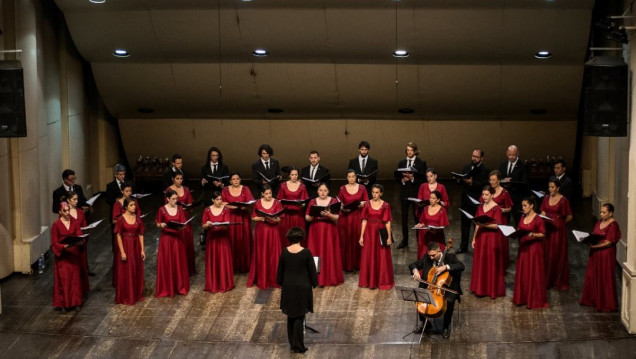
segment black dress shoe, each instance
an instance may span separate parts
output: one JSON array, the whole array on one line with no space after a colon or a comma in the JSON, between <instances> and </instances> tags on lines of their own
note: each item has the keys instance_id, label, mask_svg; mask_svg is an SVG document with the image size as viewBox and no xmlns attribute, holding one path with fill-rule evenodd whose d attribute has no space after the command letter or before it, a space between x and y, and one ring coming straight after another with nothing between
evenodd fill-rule
<instances>
[{"instance_id":1,"label":"black dress shoe","mask_svg":"<svg viewBox=\"0 0 636 359\"><path fill-rule=\"evenodd\" d=\"M402 249L403 248L408 247L408 241L403 241L405 240L401 241L397 247L398 249Z\"/></svg>"},{"instance_id":2,"label":"black dress shoe","mask_svg":"<svg viewBox=\"0 0 636 359\"><path fill-rule=\"evenodd\" d=\"M442 334L443 338L449 338L450 336L450 332L448 328L444 328Z\"/></svg>"}]
</instances>

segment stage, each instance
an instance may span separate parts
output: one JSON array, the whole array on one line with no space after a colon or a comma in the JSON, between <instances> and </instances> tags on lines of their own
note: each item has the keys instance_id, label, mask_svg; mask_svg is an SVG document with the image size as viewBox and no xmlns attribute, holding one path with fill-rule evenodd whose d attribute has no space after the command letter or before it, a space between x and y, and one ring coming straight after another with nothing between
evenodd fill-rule
<instances>
[{"instance_id":1,"label":"stage","mask_svg":"<svg viewBox=\"0 0 636 359\"><path fill-rule=\"evenodd\" d=\"M292 354L287 343L286 318L279 309L280 289L264 291L245 287L247 274L235 274L236 289L219 295L204 292L204 254L198 243L201 207L194 212L200 216L193 221L197 259L197 274L191 277L191 291L186 297L154 299L157 229L154 225L154 215L162 200L160 194L139 200L142 211L151 213L144 221L146 225L145 246L147 257L145 264L146 300L133 306L115 305L110 273L112 261L110 226L103 223L91 234L89 246L89 266L97 275L90 278L90 293L80 312L59 313L51 305L53 278L53 259L50 253L44 274L25 275L15 274L1 281L3 313L0 317L0 358L285 358L289 357L324 358L587 358L636 358L636 336L630 336L621 324L618 313L598 313L592 308L578 305L589 250L569 237L571 288L566 291L548 290L549 309L531 310L516 306L511 302L518 242L511 240L511 262L506 275L506 297L495 299L476 297L468 291L473 251L458 256L467 266L462 278L463 297L460 305L456 305L451 337L447 339L435 334L425 335L421 345L416 344L420 335L403 336L412 330L414 325L414 307L397 296L394 290L384 291L358 288L358 272L345 273L345 284L335 287L314 289L315 314L308 314L307 323L321 333L306 332L305 341L310 350L304 354ZM392 247L396 285L416 287L417 283L411 279L407 266L415 260L417 245L415 235L412 230L409 249L398 250L396 245ZM589 200L582 199L573 208L575 220L567 227L589 231L594 224ZM394 238L398 244L401 239L398 185L387 181L384 198L392 205ZM450 215L451 226L446 235L460 241L459 210L460 189L456 184L447 183L452 204ZM105 203L99 201L89 221L104 218L108 209Z\"/></svg>"}]
</instances>

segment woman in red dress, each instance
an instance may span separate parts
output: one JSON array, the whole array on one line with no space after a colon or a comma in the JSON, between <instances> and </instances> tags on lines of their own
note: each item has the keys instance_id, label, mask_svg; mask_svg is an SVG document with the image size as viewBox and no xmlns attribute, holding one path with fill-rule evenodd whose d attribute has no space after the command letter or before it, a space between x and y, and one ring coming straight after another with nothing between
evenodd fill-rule
<instances>
[{"instance_id":1,"label":"woman in red dress","mask_svg":"<svg viewBox=\"0 0 636 359\"><path fill-rule=\"evenodd\" d=\"M206 281L204 290L214 293L229 291L235 287L233 274L234 270L232 256L231 246L229 235L230 210L223 204L223 200L220 192L214 191L212 194L212 205L204 209L202 221L202 227L206 230L207 236L207 243L205 247L205 271Z\"/></svg>"},{"instance_id":2,"label":"woman in red dress","mask_svg":"<svg viewBox=\"0 0 636 359\"><path fill-rule=\"evenodd\" d=\"M285 216L281 217L281 222L279 225L280 237L283 242L283 247L287 247L289 244L286 237L287 231L294 227L306 228L306 224L304 216L304 210L307 202L300 202L308 199L308 194L305 186L302 182L298 180L299 176L299 172L297 168L290 165L289 179L288 181L281 183L277 197L280 200L284 200L299 201L294 203L283 203L283 207L285 208ZM302 247L305 247L307 243L306 239L303 239Z\"/></svg>"},{"instance_id":3,"label":"woman in red dress","mask_svg":"<svg viewBox=\"0 0 636 359\"><path fill-rule=\"evenodd\" d=\"M263 185L262 198L256 201L252 214L252 221L256 222L252 251L252 259L246 287L250 287L256 284L259 288L264 290L270 287L280 287L276 282L278 263L282 248L279 229L279 224L281 220L280 214L271 217L266 215L273 215L283 210L281 203L277 200L273 198L272 189L268 184Z\"/></svg>"},{"instance_id":4,"label":"woman in red dress","mask_svg":"<svg viewBox=\"0 0 636 359\"><path fill-rule=\"evenodd\" d=\"M489 182L491 187L495 189L495 193L492 199L500 208L502 213L502 223L499 224L508 225L508 218L513 206L513 202L509 192L500 185L501 175L500 171L494 170L489 173ZM504 272L508 267L510 262L509 249L509 241L506 236L502 236L501 252L504 268ZM483 203L483 198L479 201Z\"/></svg>"},{"instance_id":5,"label":"woman in red dress","mask_svg":"<svg viewBox=\"0 0 636 359\"><path fill-rule=\"evenodd\" d=\"M601 206L600 213L600 219L596 224L592 233L602 238L595 244L589 244L590 250L584 282L582 296L579 304L586 306L594 306L598 312L603 312L618 311L618 306L616 276L616 243L621 239L621 232L618 223L613 219L614 207L611 203L606 203Z\"/></svg>"},{"instance_id":6,"label":"woman in red dress","mask_svg":"<svg viewBox=\"0 0 636 359\"><path fill-rule=\"evenodd\" d=\"M232 203L237 202L247 203L254 200L250 190L245 186L241 185L241 178L239 172L235 172L230 175L230 186L223 187L222 194L223 202L230 211L230 222L235 222L240 224L230 226L230 237L234 269L242 273L248 272L250 268L251 258L251 245L252 241L251 232L251 225L249 213L249 206L245 205L232 205Z\"/></svg>"},{"instance_id":7,"label":"woman in red dress","mask_svg":"<svg viewBox=\"0 0 636 359\"><path fill-rule=\"evenodd\" d=\"M502 234L498 227L502 219L501 209L492 199L495 192L494 188L487 186L482 190L482 198L484 203L478 206L475 217L486 215L492 218L494 221L487 223L476 223L472 244L474 251L470 286L470 290L478 296L489 296L493 298L505 296L505 269L503 265L503 256L501 255L502 245Z\"/></svg>"},{"instance_id":8,"label":"woman in red dress","mask_svg":"<svg viewBox=\"0 0 636 359\"><path fill-rule=\"evenodd\" d=\"M318 196L310 201L306 213L306 220L310 223L308 237L308 248L313 255L320 258L321 266L321 271L318 275L318 282L319 286L334 286L344 283L344 278L342 264L342 256L340 250L340 243L337 225L339 215L328 210L321 211L320 215L315 217L310 216L312 206L328 206L338 203L337 199L330 197L327 185L323 183L317 188Z\"/></svg>"},{"instance_id":9,"label":"woman in red dress","mask_svg":"<svg viewBox=\"0 0 636 359\"><path fill-rule=\"evenodd\" d=\"M164 297L168 296L172 297L176 294L187 295L189 291L190 287L186 248L182 234L183 227L177 229L167 226L171 222L184 223L186 219L185 213L181 207L177 205L178 197L176 192L172 190L166 191L167 204L159 208L156 218L156 226L161 229L160 241L157 256L157 265L156 286L155 297Z\"/></svg>"},{"instance_id":10,"label":"woman in red dress","mask_svg":"<svg viewBox=\"0 0 636 359\"><path fill-rule=\"evenodd\" d=\"M529 197L522 200L522 206L523 214L517 227L517 231L521 231L525 234L519 237L519 249L516 267L514 291L512 300L515 305L526 305L528 309L548 308L545 274L545 267L543 246L542 242L545 236L545 225L543 219L533 211L536 204L533 197Z\"/></svg>"},{"instance_id":11,"label":"woman in red dress","mask_svg":"<svg viewBox=\"0 0 636 359\"><path fill-rule=\"evenodd\" d=\"M69 204L69 214L72 219L78 222L80 229L87 226L86 218L84 213L82 209L77 207L78 205L78 196L75 192L69 191L67 203ZM82 281L82 287L85 294L89 291L89 283L88 276L89 274L87 258L87 246L86 248L87 239L85 239L84 244L80 249L82 257L81 277Z\"/></svg>"},{"instance_id":12,"label":"woman in red dress","mask_svg":"<svg viewBox=\"0 0 636 359\"><path fill-rule=\"evenodd\" d=\"M118 279L116 286L116 304L134 305L138 301L144 300L144 266L143 261L145 260L144 241L144 236L145 228L142 220L136 214L136 202L131 199L124 199L124 206L126 211L123 215L119 217L115 226L115 230L117 243L117 249L116 256Z\"/></svg>"},{"instance_id":13,"label":"woman in red dress","mask_svg":"<svg viewBox=\"0 0 636 359\"><path fill-rule=\"evenodd\" d=\"M173 184L165 189L166 191L171 190L176 191L178 198L177 204L182 206L184 210L187 219L191 218L191 215L187 207L193 203L193 198L188 187L182 185L183 181L183 174L179 169L175 172L173 172L172 178ZM191 223L188 223L182 231L182 235L184 238L188 263L189 274L192 275L196 273L195 255L193 233Z\"/></svg>"},{"instance_id":14,"label":"woman in red dress","mask_svg":"<svg viewBox=\"0 0 636 359\"><path fill-rule=\"evenodd\" d=\"M81 251L82 251L83 241L79 241L74 244L66 244L61 241L70 236L78 236L82 234L79 223L71 218L69 213L70 209L67 202L61 202L59 214L61 216L51 225L51 247L55 257L54 269L53 306L64 312L70 309L80 310L80 307L83 303L83 296L84 292L82 287L81 270L83 259Z\"/></svg>"},{"instance_id":15,"label":"woman in red dress","mask_svg":"<svg viewBox=\"0 0 636 359\"><path fill-rule=\"evenodd\" d=\"M348 271L352 271L360 268L360 258L362 249L358 242L360 237L362 224L361 217L362 209L368 201L368 196L366 188L358 184L355 170L350 169L347 173L347 184L341 186L337 197L342 203L342 209L339 216L338 222L338 226L341 249L343 270ZM357 208L350 209L344 208L355 203L359 203Z\"/></svg>"},{"instance_id":16,"label":"woman in red dress","mask_svg":"<svg viewBox=\"0 0 636 359\"><path fill-rule=\"evenodd\" d=\"M116 288L117 280L117 262L116 257L117 249L116 238L114 234L114 226L117 222L117 219L126 211L123 205L125 199L131 199L135 201L136 209L136 216L139 217L141 216L141 210L138 202L133 198L131 198L132 192L132 183L126 180L121 186L121 195L114 203L112 208L111 219L113 226L113 238L112 245L113 255L112 278L112 286Z\"/></svg>"},{"instance_id":17,"label":"woman in red dress","mask_svg":"<svg viewBox=\"0 0 636 359\"><path fill-rule=\"evenodd\" d=\"M440 193L441 197L439 197L441 206L444 207L447 212L450 206L450 201L447 192L446 187L442 184L437 182L437 171L433 168L428 168L426 171L427 182L420 185L417 198L423 201L428 201L432 192L437 191ZM422 207L418 207L418 219L421 215L421 212L423 207L423 204Z\"/></svg>"},{"instance_id":18,"label":"woman in red dress","mask_svg":"<svg viewBox=\"0 0 636 359\"><path fill-rule=\"evenodd\" d=\"M548 288L551 286L558 290L565 290L569 289L569 263L566 224L572 220L572 213L569 202L566 197L559 193L560 184L558 180L554 179L549 181L548 189L549 196L544 196L541 207L541 214L552 219L552 221L546 221L546 240L543 242L544 246L546 273L546 284Z\"/></svg>"},{"instance_id":19,"label":"woman in red dress","mask_svg":"<svg viewBox=\"0 0 636 359\"><path fill-rule=\"evenodd\" d=\"M373 289L377 288L385 290L391 289L395 285L390 245L393 243L391 232L391 223L392 217L389 204L381 199L383 192L383 186L379 184L373 184L371 193L373 197L363 209L361 217L362 219L362 225L359 243L362 248L359 281L359 286L365 288ZM379 230L386 229L388 234L387 245L381 245Z\"/></svg>"},{"instance_id":20,"label":"woman in red dress","mask_svg":"<svg viewBox=\"0 0 636 359\"><path fill-rule=\"evenodd\" d=\"M447 227L449 223L446 211L441 204L440 200L442 197L441 193L436 190L431 192L429 199L430 204L424 208L421 214L417 228L425 228L418 231L418 247L417 258L420 258L427 253L427 243L431 241L439 242L440 246L440 250L444 252L446 241L444 228L426 228L429 227Z\"/></svg>"}]
</instances>

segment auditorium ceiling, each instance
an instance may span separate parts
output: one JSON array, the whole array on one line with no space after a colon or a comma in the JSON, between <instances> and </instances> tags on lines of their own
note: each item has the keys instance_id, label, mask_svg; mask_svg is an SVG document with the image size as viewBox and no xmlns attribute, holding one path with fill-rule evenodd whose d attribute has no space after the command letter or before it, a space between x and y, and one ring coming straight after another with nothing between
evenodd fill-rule
<instances>
[{"instance_id":1,"label":"auditorium ceiling","mask_svg":"<svg viewBox=\"0 0 636 359\"><path fill-rule=\"evenodd\" d=\"M107 0L101 5L85 0L55 0L65 17L73 41L82 56L90 63L98 89L108 110L117 118L485 118L574 118L578 108L592 12L593 0L252 0ZM409 57L396 58L391 53L398 48L409 52ZM536 59L535 54L543 49L552 53L549 59ZM125 49L131 54L127 57L113 57L114 49ZM266 49L270 55L258 58L251 53L256 49Z\"/></svg>"}]
</instances>

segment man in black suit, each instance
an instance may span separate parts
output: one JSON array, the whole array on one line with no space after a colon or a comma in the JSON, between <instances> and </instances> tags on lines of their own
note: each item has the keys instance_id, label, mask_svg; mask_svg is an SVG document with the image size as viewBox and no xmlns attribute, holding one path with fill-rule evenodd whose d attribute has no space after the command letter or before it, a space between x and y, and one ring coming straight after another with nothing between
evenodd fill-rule
<instances>
[{"instance_id":1,"label":"man in black suit","mask_svg":"<svg viewBox=\"0 0 636 359\"><path fill-rule=\"evenodd\" d=\"M489 185L489 171L482 162L484 157L484 151L480 149L474 149L471 156L471 163L464 166L462 173L467 175L459 180L463 183L462 191L461 208L471 214L475 214L477 207L468 197L469 196L478 201L484 186ZM457 254L461 253L468 252L468 246L472 239L469 237L471 228L473 227L473 222L464 215L461 215L461 242L460 247L456 252Z\"/></svg>"},{"instance_id":2,"label":"man in black suit","mask_svg":"<svg viewBox=\"0 0 636 359\"><path fill-rule=\"evenodd\" d=\"M255 192L252 193L255 198L260 198L263 191L263 185L268 184L271 186L274 198L276 197L280 181L282 179L279 162L272 157L274 153L272 147L267 144L263 144L259 147L258 154L260 158L252 164L252 176L255 186Z\"/></svg>"},{"instance_id":3,"label":"man in black suit","mask_svg":"<svg viewBox=\"0 0 636 359\"><path fill-rule=\"evenodd\" d=\"M529 194L529 173L526 164L519 157L519 152L517 146L512 145L507 148L506 155L508 160L502 163L499 168L502 178L501 182L503 187L507 188L513 201L513 206L511 211L512 215L512 224L515 228L521 216L521 202L523 198Z\"/></svg>"},{"instance_id":4,"label":"man in black suit","mask_svg":"<svg viewBox=\"0 0 636 359\"><path fill-rule=\"evenodd\" d=\"M371 197L371 190L374 183L375 185L378 169L378 161L368 156L370 148L369 142L363 140L359 144L359 156L350 160L347 169L353 169L359 177L358 178L358 183L363 184L366 188L370 199ZM360 177L360 175L365 175L368 177Z\"/></svg>"},{"instance_id":5,"label":"man in black suit","mask_svg":"<svg viewBox=\"0 0 636 359\"><path fill-rule=\"evenodd\" d=\"M406 157L398 162L398 170L408 168L413 171L396 171L394 174L397 181L401 184L400 189L401 210L402 230L402 239L397 248L400 249L408 247L409 239L409 233L410 227L408 223L409 211L409 207L411 207L415 223L419 223L416 214L417 205L407 199L410 197L417 197L418 191L420 186L424 180L427 167L427 163L418 157L419 151L416 142L409 142L406 146Z\"/></svg>"},{"instance_id":6,"label":"man in black suit","mask_svg":"<svg viewBox=\"0 0 636 359\"><path fill-rule=\"evenodd\" d=\"M107 184L106 191L106 199L107 203L111 206L111 213L112 211L112 207L117 199L121 196L121 187L125 181L126 173L126 167L121 164L116 164L113 169L114 175L114 180Z\"/></svg>"},{"instance_id":7,"label":"man in black suit","mask_svg":"<svg viewBox=\"0 0 636 359\"><path fill-rule=\"evenodd\" d=\"M203 190L202 196L205 206L212 205L211 194L216 191L221 192L224 186L229 185L229 169L223 162L223 157L221 151L216 147L211 147L208 151L206 163L201 169L201 183Z\"/></svg>"},{"instance_id":8,"label":"man in black suit","mask_svg":"<svg viewBox=\"0 0 636 359\"><path fill-rule=\"evenodd\" d=\"M162 184L162 191L173 184L172 180L175 174L180 171L183 176L183 180L182 184L185 186L188 186L188 179L183 169L183 157L179 154L174 154L172 157L172 163L171 167L166 170L163 175Z\"/></svg>"},{"instance_id":9,"label":"man in black suit","mask_svg":"<svg viewBox=\"0 0 636 359\"><path fill-rule=\"evenodd\" d=\"M317 189L321 183L327 183L330 179L330 174L328 169L320 164L320 156L318 151L315 150L310 152L309 157L310 165L302 168L301 173L301 178L306 187L310 199L311 198L317 197Z\"/></svg>"},{"instance_id":10,"label":"man in black suit","mask_svg":"<svg viewBox=\"0 0 636 359\"><path fill-rule=\"evenodd\" d=\"M572 203L573 198L572 198L574 190L574 184L571 178L566 175L566 162L562 159L558 159L554 165L554 176L551 177L550 180L558 180L560 184L559 191L565 197Z\"/></svg>"},{"instance_id":11,"label":"man in black suit","mask_svg":"<svg viewBox=\"0 0 636 359\"><path fill-rule=\"evenodd\" d=\"M452 320L455 301L460 301L460 295L463 294L461 288L461 274L465 268L464 264L459 260L455 254L447 252L441 265L438 263L442 255L438 242L429 242L427 245L427 254L417 261L409 265L409 269L414 279L421 279L420 270L425 278L433 266L437 267L436 271L438 275L448 271L452 279L450 286L444 285L460 294L456 294L446 291L445 298L447 302L447 307L443 317L443 329L442 334L444 338L448 338L450 334L449 326ZM414 332L420 333L425 329L421 323ZM426 284L420 283L419 288L427 288ZM420 314L420 320L425 321L426 318Z\"/></svg>"},{"instance_id":12,"label":"man in black suit","mask_svg":"<svg viewBox=\"0 0 636 359\"><path fill-rule=\"evenodd\" d=\"M78 205L82 210L86 211L90 208L86 203L87 200L83 192L82 186L74 183L76 178L75 173L72 169L65 169L62 174L63 181L62 185L53 191L52 210L53 213L57 214L59 213L61 198L66 198L69 191L72 191L78 195Z\"/></svg>"}]
</instances>

